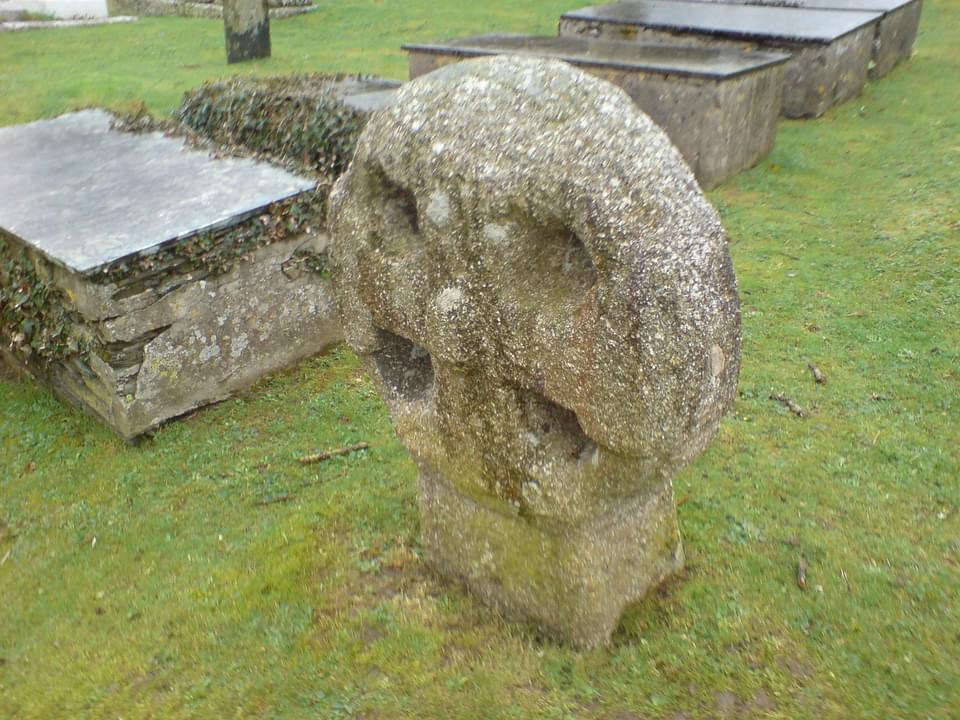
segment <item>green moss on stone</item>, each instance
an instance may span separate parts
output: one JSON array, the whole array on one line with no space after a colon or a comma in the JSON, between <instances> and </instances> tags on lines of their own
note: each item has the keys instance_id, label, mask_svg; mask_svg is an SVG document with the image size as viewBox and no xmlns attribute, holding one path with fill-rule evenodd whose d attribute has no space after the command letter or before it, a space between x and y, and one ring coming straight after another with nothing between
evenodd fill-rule
<instances>
[{"instance_id":1,"label":"green moss on stone","mask_svg":"<svg viewBox=\"0 0 960 720\"><path fill-rule=\"evenodd\" d=\"M269 78L237 78L207 83L185 94L181 107L175 114L177 119L192 130L220 145L240 148L333 180L345 171L353 155L357 139L369 115L345 104L336 94L337 86L347 82L361 84L374 79L364 76L341 74L311 74Z\"/></svg>"},{"instance_id":2,"label":"green moss on stone","mask_svg":"<svg viewBox=\"0 0 960 720\"><path fill-rule=\"evenodd\" d=\"M25 362L34 362L38 360L44 364L86 355L94 341L89 332L85 330L77 311L64 292L51 284L49 274L31 256L25 248L18 247L0 234L0 340L19 358Z\"/></svg>"}]
</instances>

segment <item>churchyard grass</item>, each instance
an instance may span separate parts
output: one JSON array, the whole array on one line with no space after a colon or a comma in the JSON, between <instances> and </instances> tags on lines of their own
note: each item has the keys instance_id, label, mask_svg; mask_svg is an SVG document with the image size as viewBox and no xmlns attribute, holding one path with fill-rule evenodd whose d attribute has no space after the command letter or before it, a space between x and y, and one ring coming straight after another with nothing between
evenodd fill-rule
<instances>
[{"instance_id":1,"label":"churchyard grass","mask_svg":"<svg viewBox=\"0 0 960 720\"><path fill-rule=\"evenodd\" d=\"M782 122L775 150L766 161L710 193L727 226L742 295L744 342L739 398L708 452L678 477L675 488L688 565L683 575L627 614L611 648L577 654L499 619L461 591L436 582L420 563L413 465L394 437L382 403L351 353L341 348L262 382L247 394L167 426L134 448L33 383L0 375L0 718L399 718L403 717L506 718L836 717L954 718L960 705L960 109L960 5L950 0L927 0L914 59L817 121ZM149 19L130 25L0 35L0 124L23 122L91 104L168 114L188 87L225 74L344 70L405 76L400 43L489 31L553 32L564 3L495 1L481 4L345 2L325 5L311 15L273 23L274 59L225 68L222 24L204 20ZM361 442L371 448L310 465L297 462L304 455ZM770 397L780 394L805 410L801 418ZM809 363L826 374L827 384L815 384ZM802 556L806 586L800 589L796 570Z\"/></svg>"}]
</instances>

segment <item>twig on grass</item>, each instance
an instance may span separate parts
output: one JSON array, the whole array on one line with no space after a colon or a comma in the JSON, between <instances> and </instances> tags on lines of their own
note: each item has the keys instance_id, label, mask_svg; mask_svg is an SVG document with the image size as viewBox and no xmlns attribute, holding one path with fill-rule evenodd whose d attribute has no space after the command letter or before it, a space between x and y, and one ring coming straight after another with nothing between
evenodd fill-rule
<instances>
[{"instance_id":1,"label":"twig on grass","mask_svg":"<svg viewBox=\"0 0 960 720\"><path fill-rule=\"evenodd\" d=\"M286 502L295 499L295 495L287 493L259 499L255 504L259 506L265 506L273 504Z\"/></svg>"},{"instance_id":2,"label":"twig on grass","mask_svg":"<svg viewBox=\"0 0 960 720\"><path fill-rule=\"evenodd\" d=\"M817 384L823 385L827 383L827 379L824 373L814 364L811 363L807 365L812 374L814 379Z\"/></svg>"},{"instance_id":3,"label":"twig on grass","mask_svg":"<svg viewBox=\"0 0 960 720\"><path fill-rule=\"evenodd\" d=\"M806 576L807 564L803 555L799 555L796 571L796 579L797 585L801 590L805 590L806 586Z\"/></svg>"},{"instance_id":4,"label":"twig on grass","mask_svg":"<svg viewBox=\"0 0 960 720\"><path fill-rule=\"evenodd\" d=\"M369 444L365 442L355 444L346 446L314 454L304 456L299 458L299 462L305 465L325 461L335 457L352 453L357 451L369 449Z\"/></svg>"},{"instance_id":5,"label":"twig on grass","mask_svg":"<svg viewBox=\"0 0 960 720\"><path fill-rule=\"evenodd\" d=\"M790 398L782 394L771 394L768 399L777 401L788 409L799 418L803 418L807 417L807 412Z\"/></svg>"}]
</instances>

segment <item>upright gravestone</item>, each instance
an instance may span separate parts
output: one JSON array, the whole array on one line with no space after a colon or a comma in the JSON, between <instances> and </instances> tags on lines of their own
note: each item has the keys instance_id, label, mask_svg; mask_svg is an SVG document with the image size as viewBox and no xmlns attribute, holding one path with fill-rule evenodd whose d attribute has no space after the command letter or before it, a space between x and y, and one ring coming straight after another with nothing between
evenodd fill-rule
<instances>
[{"instance_id":1,"label":"upright gravestone","mask_svg":"<svg viewBox=\"0 0 960 720\"><path fill-rule=\"evenodd\" d=\"M268 7L267 0L223 0L223 12L227 58L228 64L254 59L270 57L271 53Z\"/></svg>"},{"instance_id":2,"label":"upright gravestone","mask_svg":"<svg viewBox=\"0 0 960 720\"><path fill-rule=\"evenodd\" d=\"M361 136L354 161L331 195L332 274L348 343L361 355L389 405L399 435L419 465L418 494L426 559L442 574L465 585L508 615L531 620L547 632L586 647L607 642L624 608L683 565L671 477L704 449L733 398L740 362L739 306L734 274L722 226L680 155L662 131L621 90L556 60L501 56L445 66L402 87L393 105L373 117Z\"/></svg>"}]
</instances>

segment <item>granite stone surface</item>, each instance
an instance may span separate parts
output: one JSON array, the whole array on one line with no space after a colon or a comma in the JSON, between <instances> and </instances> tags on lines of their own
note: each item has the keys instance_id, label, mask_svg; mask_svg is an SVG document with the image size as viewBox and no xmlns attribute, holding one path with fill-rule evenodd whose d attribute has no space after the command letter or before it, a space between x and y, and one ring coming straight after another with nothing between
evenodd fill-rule
<instances>
[{"instance_id":1,"label":"granite stone surface","mask_svg":"<svg viewBox=\"0 0 960 720\"><path fill-rule=\"evenodd\" d=\"M315 183L274 167L246 159L213 159L206 153L187 148L182 140L153 133L139 135L110 130L111 115L101 110L88 110L0 130L0 226L57 264L85 274L115 260L156 250L167 244L204 231L235 225L272 203L312 188Z\"/></svg>"}]
</instances>

